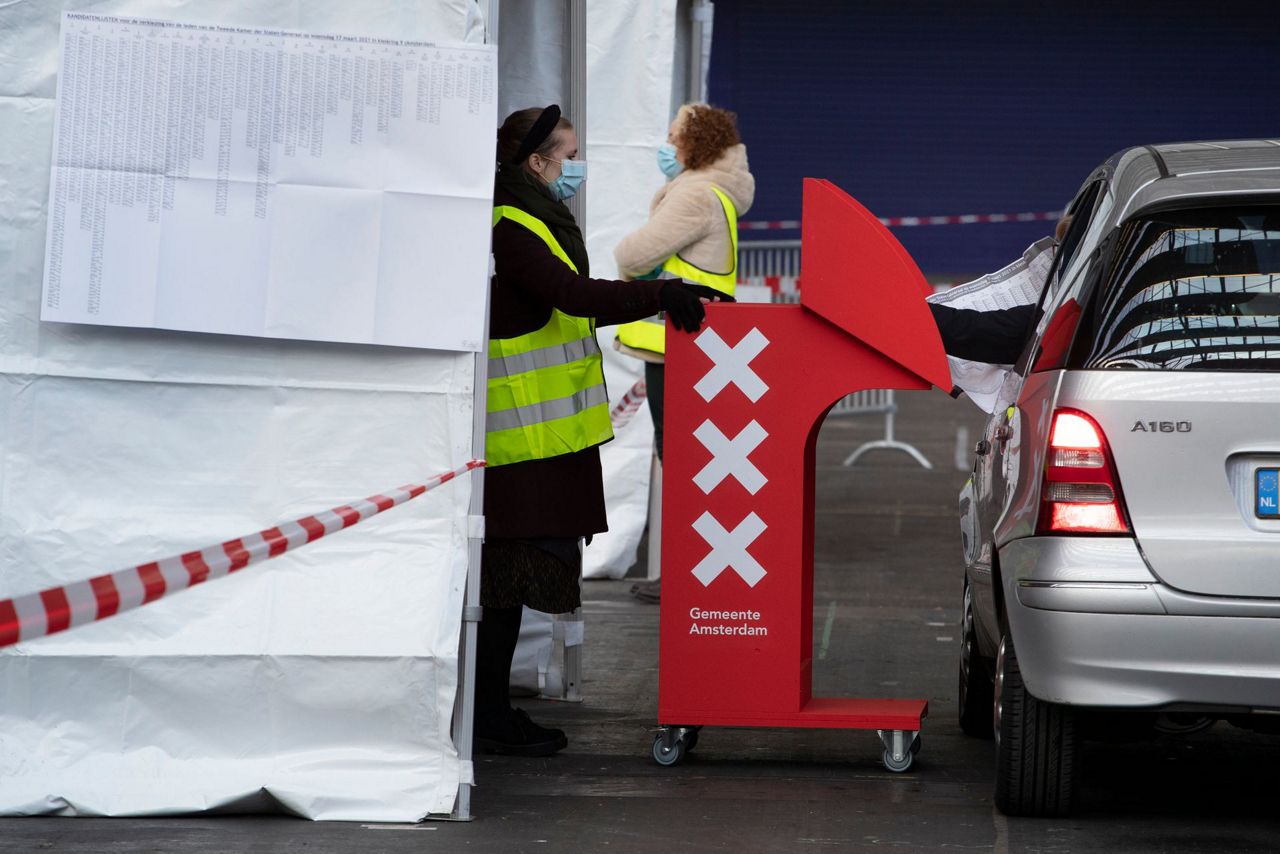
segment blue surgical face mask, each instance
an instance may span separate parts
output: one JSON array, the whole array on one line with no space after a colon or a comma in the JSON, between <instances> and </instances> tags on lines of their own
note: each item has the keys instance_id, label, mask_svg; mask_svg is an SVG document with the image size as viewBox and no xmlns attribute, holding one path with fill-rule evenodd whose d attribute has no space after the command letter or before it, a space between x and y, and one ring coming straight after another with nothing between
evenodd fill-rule
<instances>
[{"instance_id":1,"label":"blue surgical face mask","mask_svg":"<svg viewBox=\"0 0 1280 854\"><path fill-rule=\"evenodd\" d=\"M587 163L583 160L567 160L551 162L558 162L561 166L561 175L548 185L549 189L557 199L563 201L576 194L587 177Z\"/></svg>"},{"instance_id":2,"label":"blue surgical face mask","mask_svg":"<svg viewBox=\"0 0 1280 854\"><path fill-rule=\"evenodd\" d=\"M657 150L657 162L660 169L668 179L674 178L681 173L684 167L676 158L676 152L675 147L671 142L661 144Z\"/></svg>"}]
</instances>

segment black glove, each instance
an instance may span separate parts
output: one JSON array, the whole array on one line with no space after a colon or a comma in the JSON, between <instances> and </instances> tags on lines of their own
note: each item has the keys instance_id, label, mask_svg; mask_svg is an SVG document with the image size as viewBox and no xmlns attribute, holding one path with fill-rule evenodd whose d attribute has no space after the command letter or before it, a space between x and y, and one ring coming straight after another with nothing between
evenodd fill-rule
<instances>
[{"instance_id":1,"label":"black glove","mask_svg":"<svg viewBox=\"0 0 1280 854\"><path fill-rule=\"evenodd\" d=\"M705 317L705 309L700 299L704 298L715 301L733 302L734 298L712 288L701 285L687 283L682 280L673 279L665 282L660 290L660 302L662 310L667 313L677 330L693 333L699 329Z\"/></svg>"}]
</instances>

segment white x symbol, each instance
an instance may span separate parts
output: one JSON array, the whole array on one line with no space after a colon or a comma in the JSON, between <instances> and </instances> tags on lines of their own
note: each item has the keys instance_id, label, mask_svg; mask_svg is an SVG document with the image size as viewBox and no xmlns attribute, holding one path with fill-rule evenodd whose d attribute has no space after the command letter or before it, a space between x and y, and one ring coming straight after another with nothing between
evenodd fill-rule
<instances>
[{"instance_id":1,"label":"white x symbol","mask_svg":"<svg viewBox=\"0 0 1280 854\"><path fill-rule=\"evenodd\" d=\"M707 328L695 339L695 343L712 361L714 367L695 385L695 389L708 403L730 383L734 383L754 404L769 388L748 365L771 342L754 326L735 346L731 347L711 328Z\"/></svg>"},{"instance_id":2,"label":"white x symbol","mask_svg":"<svg viewBox=\"0 0 1280 854\"><path fill-rule=\"evenodd\" d=\"M732 568L750 587L754 587L767 573L746 550L768 526L753 512L749 513L732 532L727 532L709 512L705 512L692 526L713 549L691 572L706 587L727 568Z\"/></svg>"},{"instance_id":3,"label":"white x symbol","mask_svg":"<svg viewBox=\"0 0 1280 854\"><path fill-rule=\"evenodd\" d=\"M712 458L694 478L695 483L708 495L726 476L733 475L753 496L769 481L748 458L749 454L759 446L768 435L764 428L754 419L731 441L709 420L705 420L693 434L712 454Z\"/></svg>"}]
</instances>

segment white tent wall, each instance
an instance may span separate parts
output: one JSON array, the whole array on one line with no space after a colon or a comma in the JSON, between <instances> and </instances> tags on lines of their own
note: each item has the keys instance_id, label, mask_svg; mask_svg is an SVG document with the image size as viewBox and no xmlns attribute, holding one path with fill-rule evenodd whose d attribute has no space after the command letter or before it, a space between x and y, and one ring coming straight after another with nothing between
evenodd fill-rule
<instances>
[{"instance_id":1,"label":"white tent wall","mask_svg":"<svg viewBox=\"0 0 1280 854\"><path fill-rule=\"evenodd\" d=\"M300 815L318 819L409 821L450 811L471 767L459 759L450 738L467 549L470 479L461 478L407 505L261 566L94 625L7 649L0 656L0 812L127 815L185 812L275 802ZM474 355L40 323L39 318L61 3L27 2L0 7L0 358L0 596L24 593L213 543L450 469L472 457ZM480 40L477 7L469 0L336 2L122 0L65 5L95 13L429 40Z\"/></svg>"},{"instance_id":2,"label":"white tent wall","mask_svg":"<svg viewBox=\"0 0 1280 854\"><path fill-rule=\"evenodd\" d=\"M609 278L617 274L612 250L623 237L647 221L650 201L665 180L656 165L655 150L666 138L672 108L670 96L677 24L675 0L634 0L627 2L588 0L587 33L588 156L591 173L587 183L587 244L594 276ZM649 478L653 439L652 424L646 404L602 451L610 531L595 538L584 554L584 576L619 578L632 566L647 519ZM605 328L599 335L605 355L606 378L614 405L643 374L642 362L612 349L613 328Z\"/></svg>"},{"instance_id":3,"label":"white tent wall","mask_svg":"<svg viewBox=\"0 0 1280 854\"><path fill-rule=\"evenodd\" d=\"M499 0L499 122L515 110L554 103L567 107L567 0Z\"/></svg>"}]
</instances>

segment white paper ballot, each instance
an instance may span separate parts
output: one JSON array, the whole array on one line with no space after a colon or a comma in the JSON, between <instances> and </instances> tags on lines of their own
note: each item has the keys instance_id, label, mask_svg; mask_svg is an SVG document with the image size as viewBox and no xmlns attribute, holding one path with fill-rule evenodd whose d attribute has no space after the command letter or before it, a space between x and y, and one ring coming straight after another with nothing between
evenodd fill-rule
<instances>
[{"instance_id":1,"label":"white paper ballot","mask_svg":"<svg viewBox=\"0 0 1280 854\"><path fill-rule=\"evenodd\" d=\"M495 47L202 25L67 13L63 14L42 320L472 351L484 343L495 143L497 62Z\"/></svg>"},{"instance_id":2,"label":"white paper ballot","mask_svg":"<svg viewBox=\"0 0 1280 854\"><path fill-rule=\"evenodd\" d=\"M1045 237L1030 245L1019 259L999 270L974 280L928 297L927 302L945 305L958 309L988 310L1005 309L1038 302L1053 261L1053 237Z\"/></svg>"},{"instance_id":3,"label":"white paper ballot","mask_svg":"<svg viewBox=\"0 0 1280 854\"><path fill-rule=\"evenodd\" d=\"M1045 237L1029 246L1018 260L997 271L927 298L928 302L946 305L953 308L987 311L1037 303L1045 286L1053 260L1053 237ZM995 365L947 356L954 385L962 390L980 408L989 413L993 412L1011 365Z\"/></svg>"}]
</instances>

